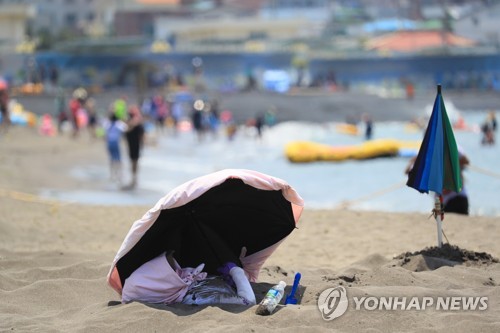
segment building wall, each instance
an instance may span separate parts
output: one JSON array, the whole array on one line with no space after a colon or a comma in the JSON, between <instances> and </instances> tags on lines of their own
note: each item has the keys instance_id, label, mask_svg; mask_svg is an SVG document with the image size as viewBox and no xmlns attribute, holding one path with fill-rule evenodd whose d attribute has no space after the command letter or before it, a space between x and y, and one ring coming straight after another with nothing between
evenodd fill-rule
<instances>
[{"instance_id":1,"label":"building wall","mask_svg":"<svg viewBox=\"0 0 500 333\"><path fill-rule=\"evenodd\" d=\"M142 12L118 12L115 16L114 26L115 34L120 37L125 36L152 35L152 28L154 13Z\"/></svg>"},{"instance_id":2,"label":"building wall","mask_svg":"<svg viewBox=\"0 0 500 333\"><path fill-rule=\"evenodd\" d=\"M6 13L6 9L10 6L17 5L29 6L33 8L35 12L30 21L31 27L35 33L41 30L47 30L54 34L58 33L64 29L86 32L91 24L97 24L103 27L103 29L108 31L113 19L114 12L125 0L0 0L0 12Z\"/></svg>"},{"instance_id":3,"label":"building wall","mask_svg":"<svg viewBox=\"0 0 500 333\"><path fill-rule=\"evenodd\" d=\"M37 13L35 20L33 22L33 27L35 31L42 29L46 29L54 33L56 33L62 29L84 30L86 25L92 22L98 15L96 11L96 4L98 4L99 0L40 0L35 2Z\"/></svg>"},{"instance_id":4,"label":"building wall","mask_svg":"<svg viewBox=\"0 0 500 333\"><path fill-rule=\"evenodd\" d=\"M26 23L29 18L33 16L34 12L32 7L21 4L0 4L0 53L11 52L15 50L16 45L20 43L24 40L26 33Z\"/></svg>"},{"instance_id":5,"label":"building wall","mask_svg":"<svg viewBox=\"0 0 500 333\"><path fill-rule=\"evenodd\" d=\"M330 17L331 13L331 1L325 0L299 0L283 1L248 1L247 6L242 8L242 4L235 1L229 1L224 6L209 14L194 14L191 18L181 20L158 16L155 21L155 38L160 39L167 38L170 34L175 34L179 42L194 42L204 40L243 40L258 36L263 38L276 39L308 38L318 36ZM240 12L230 12L241 8L245 9ZM248 11L248 6L253 9Z\"/></svg>"},{"instance_id":6,"label":"building wall","mask_svg":"<svg viewBox=\"0 0 500 333\"><path fill-rule=\"evenodd\" d=\"M163 18L158 18L155 23L155 38L160 39L167 38L170 34L175 34L179 42L193 42L205 40L244 40L259 36L262 38L279 39L286 39L292 36L297 36L306 34L310 30L310 22L304 19L282 20L277 21L264 19L254 18L215 20L207 20L203 21L191 20L187 21L183 20Z\"/></svg>"},{"instance_id":7,"label":"building wall","mask_svg":"<svg viewBox=\"0 0 500 333\"><path fill-rule=\"evenodd\" d=\"M500 12L500 3L480 11L476 11L475 14L464 18L458 21L453 23L454 30L457 34L480 41L483 43L491 45L500 48L500 26L499 22Z\"/></svg>"}]
</instances>

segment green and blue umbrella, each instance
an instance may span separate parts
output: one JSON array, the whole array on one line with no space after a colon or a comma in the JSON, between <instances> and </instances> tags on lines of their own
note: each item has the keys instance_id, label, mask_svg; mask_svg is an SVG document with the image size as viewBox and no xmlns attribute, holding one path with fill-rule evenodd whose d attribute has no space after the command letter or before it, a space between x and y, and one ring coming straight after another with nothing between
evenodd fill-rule
<instances>
[{"instance_id":1,"label":"green and blue umbrella","mask_svg":"<svg viewBox=\"0 0 500 333\"><path fill-rule=\"evenodd\" d=\"M442 208L442 196L443 190L447 190L458 192L462 191L462 182L460 170L458 149L453 132L446 110L441 91L441 85L437 85L437 94L431 116L420 148L416 159L408 177L407 185L417 190L422 193L435 192L435 204L433 212L437 223L438 241L438 246L442 247L442 220L444 216Z\"/></svg>"},{"instance_id":2,"label":"green and blue umbrella","mask_svg":"<svg viewBox=\"0 0 500 333\"><path fill-rule=\"evenodd\" d=\"M459 156L456 142L452 128L446 110L443 98L441 92L441 85L437 85L437 94L431 116L418 154L412 169L409 174L407 185L417 190L422 193L427 193L431 191L441 195L444 189L456 192L460 192L462 188L462 181L460 173Z\"/></svg>"}]
</instances>

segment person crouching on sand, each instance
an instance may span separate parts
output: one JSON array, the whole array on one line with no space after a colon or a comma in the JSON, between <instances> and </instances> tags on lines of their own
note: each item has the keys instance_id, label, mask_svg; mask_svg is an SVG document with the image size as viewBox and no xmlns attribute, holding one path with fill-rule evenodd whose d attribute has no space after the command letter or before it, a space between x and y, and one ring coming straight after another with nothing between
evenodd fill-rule
<instances>
[{"instance_id":1,"label":"person crouching on sand","mask_svg":"<svg viewBox=\"0 0 500 333\"><path fill-rule=\"evenodd\" d=\"M196 305L219 304L235 304L252 306L256 304L256 298L249 281L243 269L234 263L228 262L218 270L221 275L208 275L203 271L204 263L195 268L181 268L171 253L165 252L159 256L147 262L134 271L125 281L122 292L122 302L127 303L135 301L150 303L158 303L167 304L178 303Z\"/></svg>"}]
</instances>

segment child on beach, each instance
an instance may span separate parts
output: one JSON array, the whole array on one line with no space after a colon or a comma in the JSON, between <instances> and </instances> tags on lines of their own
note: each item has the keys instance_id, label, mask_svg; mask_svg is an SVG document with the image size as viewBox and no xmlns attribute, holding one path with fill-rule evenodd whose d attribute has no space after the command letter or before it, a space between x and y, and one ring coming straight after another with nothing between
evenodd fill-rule
<instances>
[{"instance_id":1,"label":"child on beach","mask_svg":"<svg viewBox=\"0 0 500 333\"><path fill-rule=\"evenodd\" d=\"M104 124L106 142L107 146L107 150L109 155L110 161L110 174L111 180L120 184L122 179L121 163L120 142L123 135L127 129L127 125L125 123L118 119L115 113L111 113L109 117L109 121Z\"/></svg>"},{"instance_id":2,"label":"child on beach","mask_svg":"<svg viewBox=\"0 0 500 333\"><path fill-rule=\"evenodd\" d=\"M249 281L242 268L233 263L229 262L222 266L219 270L220 275L209 276L203 271L204 263L195 268L181 268L171 253L164 252L163 254L145 263L136 270L126 279L122 292L122 303L128 303L134 301L140 301L150 303L161 303L166 304L179 303L195 305L224 304L256 305L255 295Z\"/></svg>"}]
</instances>

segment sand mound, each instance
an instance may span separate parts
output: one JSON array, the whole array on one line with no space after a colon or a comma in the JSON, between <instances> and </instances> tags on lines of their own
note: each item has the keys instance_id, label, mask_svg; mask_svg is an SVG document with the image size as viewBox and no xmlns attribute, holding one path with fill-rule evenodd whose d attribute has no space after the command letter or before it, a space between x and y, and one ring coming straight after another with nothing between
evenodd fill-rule
<instances>
[{"instance_id":1,"label":"sand mound","mask_svg":"<svg viewBox=\"0 0 500 333\"><path fill-rule=\"evenodd\" d=\"M499 262L499 260L486 252L479 252L463 249L455 245L445 244L441 247L428 247L422 250L414 252L406 252L399 255L393 259L400 259L400 265L405 268L414 272L423 271L434 270L441 267L446 266L464 265L477 267L486 266Z\"/></svg>"}]
</instances>

